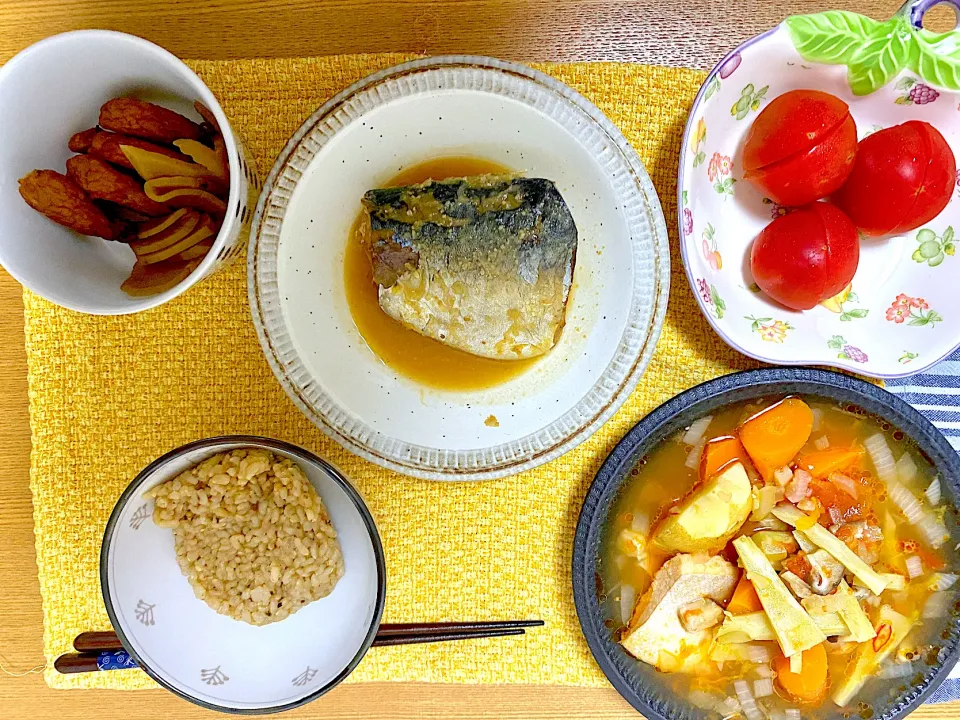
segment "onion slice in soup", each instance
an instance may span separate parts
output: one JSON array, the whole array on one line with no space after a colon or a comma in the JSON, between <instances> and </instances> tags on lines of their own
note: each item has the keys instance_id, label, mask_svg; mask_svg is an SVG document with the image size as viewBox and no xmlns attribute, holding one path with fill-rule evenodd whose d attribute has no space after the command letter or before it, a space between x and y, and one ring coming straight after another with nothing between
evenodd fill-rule
<instances>
[{"instance_id":1,"label":"onion slice in soup","mask_svg":"<svg viewBox=\"0 0 960 720\"><path fill-rule=\"evenodd\" d=\"M921 558L915 555L907 556L906 563L906 568L908 576L911 580L923 574L923 564Z\"/></svg>"},{"instance_id":2,"label":"onion slice in soup","mask_svg":"<svg viewBox=\"0 0 960 720\"><path fill-rule=\"evenodd\" d=\"M624 625L629 625L635 604L636 594L635 588L632 585L626 584L621 587L620 602L620 607L621 619Z\"/></svg>"},{"instance_id":3,"label":"onion slice in soup","mask_svg":"<svg viewBox=\"0 0 960 720\"><path fill-rule=\"evenodd\" d=\"M734 688L742 710L748 720L763 720L763 715L757 706L755 700L750 691L748 683L743 680L736 680L734 683Z\"/></svg>"},{"instance_id":4,"label":"onion slice in soup","mask_svg":"<svg viewBox=\"0 0 960 720\"><path fill-rule=\"evenodd\" d=\"M896 463L896 468L899 478L902 483L910 483L916 478L918 471L917 466L910 453L905 452Z\"/></svg>"},{"instance_id":5,"label":"onion slice in soup","mask_svg":"<svg viewBox=\"0 0 960 720\"><path fill-rule=\"evenodd\" d=\"M954 593L941 591L932 593L927 600L922 611L922 618L927 619L932 619L945 617L949 614L954 597Z\"/></svg>"},{"instance_id":6,"label":"onion slice in soup","mask_svg":"<svg viewBox=\"0 0 960 720\"><path fill-rule=\"evenodd\" d=\"M896 466L893 455L885 438L882 433L877 433L867 438L864 444L873 463L878 476L883 482L888 484L897 480L898 476Z\"/></svg>"},{"instance_id":7,"label":"onion slice in soup","mask_svg":"<svg viewBox=\"0 0 960 720\"><path fill-rule=\"evenodd\" d=\"M924 517L924 511L920 503L910 490L898 482L893 482L888 485L889 497L890 499L904 515L910 524L915 525L919 523Z\"/></svg>"},{"instance_id":8,"label":"onion slice in soup","mask_svg":"<svg viewBox=\"0 0 960 720\"><path fill-rule=\"evenodd\" d=\"M713 418L709 415L699 419L692 423L683 436L682 442L687 445L696 445L702 440Z\"/></svg>"},{"instance_id":9,"label":"onion slice in soup","mask_svg":"<svg viewBox=\"0 0 960 720\"><path fill-rule=\"evenodd\" d=\"M931 577L930 584L931 589L935 591L941 591L948 590L958 581L958 575L951 573L936 573Z\"/></svg>"},{"instance_id":10,"label":"onion slice in soup","mask_svg":"<svg viewBox=\"0 0 960 720\"><path fill-rule=\"evenodd\" d=\"M693 447L686 457L685 466L691 469L697 468L700 462L700 458L706 443L702 438L693 446Z\"/></svg>"}]
</instances>

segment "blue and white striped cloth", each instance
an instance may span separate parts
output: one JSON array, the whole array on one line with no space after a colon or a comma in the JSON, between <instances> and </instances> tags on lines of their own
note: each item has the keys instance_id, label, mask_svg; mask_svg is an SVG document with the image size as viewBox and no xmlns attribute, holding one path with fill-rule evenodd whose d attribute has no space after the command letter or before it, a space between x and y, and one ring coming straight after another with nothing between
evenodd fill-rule
<instances>
[{"instance_id":1,"label":"blue and white striped cloth","mask_svg":"<svg viewBox=\"0 0 960 720\"><path fill-rule=\"evenodd\" d=\"M921 373L908 377L886 381L886 386L889 391L896 394L925 415L945 436L953 447L960 453L960 348L943 361ZM960 700L960 663L948 678L926 702L935 703Z\"/></svg>"}]
</instances>

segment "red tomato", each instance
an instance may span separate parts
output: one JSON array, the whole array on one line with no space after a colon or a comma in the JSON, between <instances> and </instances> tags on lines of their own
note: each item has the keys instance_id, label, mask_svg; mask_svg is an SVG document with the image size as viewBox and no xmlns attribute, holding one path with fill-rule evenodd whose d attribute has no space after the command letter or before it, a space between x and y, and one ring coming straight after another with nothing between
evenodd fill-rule
<instances>
[{"instance_id":1,"label":"red tomato","mask_svg":"<svg viewBox=\"0 0 960 720\"><path fill-rule=\"evenodd\" d=\"M855 123L845 102L827 93L811 90L794 90L779 96L769 103L757 117L748 132L743 153L744 177L770 198L781 205L796 206L807 204L830 195L842 185L853 168L857 149Z\"/></svg>"},{"instance_id":2,"label":"red tomato","mask_svg":"<svg viewBox=\"0 0 960 720\"><path fill-rule=\"evenodd\" d=\"M810 309L818 303L840 293L854 277L859 261L859 237L856 227L842 211L827 203L815 203L777 218L764 229L752 244L751 267L755 282L772 299L790 308L799 310Z\"/></svg>"},{"instance_id":3,"label":"red tomato","mask_svg":"<svg viewBox=\"0 0 960 720\"><path fill-rule=\"evenodd\" d=\"M948 203L956 182L956 161L953 153L941 134L931 124L921 121L911 121L874 133L860 142L853 172L833 199L865 235L872 236L903 233L921 226L936 217Z\"/></svg>"}]
</instances>

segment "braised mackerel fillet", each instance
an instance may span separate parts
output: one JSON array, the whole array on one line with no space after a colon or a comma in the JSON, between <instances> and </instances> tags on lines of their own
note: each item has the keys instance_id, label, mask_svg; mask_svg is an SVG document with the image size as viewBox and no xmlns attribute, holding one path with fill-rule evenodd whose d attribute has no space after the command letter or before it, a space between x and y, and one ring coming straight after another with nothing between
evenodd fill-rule
<instances>
[{"instance_id":1,"label":"braised mackerel fillet","mask_svg":"<svg viewBox=\"0 0 960 720\"><path fill-rule=\"evenodd\" d=\"M368 242L381 309L405 326L455 348L483 357L507 360L539 356L550 350L560 337L575 264L578 232L571 214L553 182L544 179L485 175L368 191L362 202L369 216Z\"/></svg>"}]
</instances>

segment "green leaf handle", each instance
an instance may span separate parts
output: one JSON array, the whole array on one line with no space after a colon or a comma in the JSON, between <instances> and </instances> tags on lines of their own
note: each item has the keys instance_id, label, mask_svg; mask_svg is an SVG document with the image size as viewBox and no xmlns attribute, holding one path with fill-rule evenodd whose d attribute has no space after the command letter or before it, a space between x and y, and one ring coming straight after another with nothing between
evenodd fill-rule
<instances>
[{"instance_id":1,"label":"green leaf handle","mask_svg":"<svg viewBox=\"0 0 960 720\"><path fill-rule=\"evenodd\" d=\"M848 62L848 82L854 95L866 95L887 84L907 65L912 49L912 37L900 27L892 28L884 23L876 29Z\"/></svg>"},{"instance_id":2,"label":"green leaf handle","mask_svg":"<svg viewBox=\"0 0 960 720\"><path fill-rule=\"evenodd\" d=\"M946 1L960 12L960 0L909 0L894 16L885 22L879 22L855 13L844 11L830 11L809 15L790 16L785 22L790 37L799 54L807 61L846 65L848 69L848 82L854 95L867 95L886 85L904 69L909 68L928 84L951 90L960 90L960 33L956 30L939 34L925 30L922 25L924 14L935 5Z\"/></svg>"},{"instance_id":3,"label":"green leaf handle","mask_svg":"<svg viewBox=\"0 0 960 720\"><path fill-rule=\"evenodd\" d=\"M806 60L830 64L847 64L859 50L866 37L878 27L880 23L857 13L845 11L829 11L818 14L793 16L787 18L786 22L796 49Z\"/></svg>"}]
</instances>

